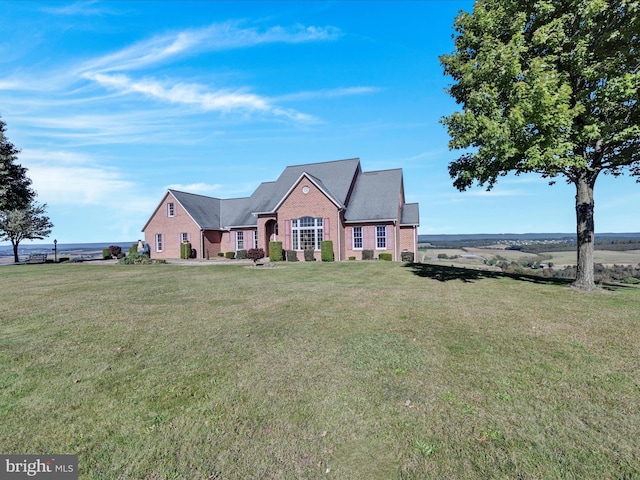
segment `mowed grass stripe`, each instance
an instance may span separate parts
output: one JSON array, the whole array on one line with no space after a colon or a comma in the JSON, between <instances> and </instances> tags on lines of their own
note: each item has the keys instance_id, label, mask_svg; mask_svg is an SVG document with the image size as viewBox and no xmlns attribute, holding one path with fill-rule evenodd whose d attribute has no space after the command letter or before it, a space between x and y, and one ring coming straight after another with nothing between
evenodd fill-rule
<instances>
[{"instance_id":1,"label":"mowed grass stripe","mask_svg":"<svg viewBox=\"0 0 640 480\"><path fill-rule=\"evenodd\" d=\"M640 288L625 288L586 295L555 283L538 283L501 276L470 276L454 269L437 275L390 262L298 263L269 268L237 266L136 266L52 265L0 267L3 300L0 305L0 450L5 453L79 453L81 478L544 478L635 478L640 476L640 460L636 440L640 435L640 318Z\"/></svg>"}]
</instances>

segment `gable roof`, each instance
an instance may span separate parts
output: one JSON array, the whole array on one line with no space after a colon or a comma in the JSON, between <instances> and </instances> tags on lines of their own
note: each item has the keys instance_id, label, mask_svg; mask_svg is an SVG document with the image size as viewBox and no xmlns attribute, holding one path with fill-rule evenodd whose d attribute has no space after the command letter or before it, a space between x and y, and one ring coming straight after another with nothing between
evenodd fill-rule
<instances>
[{"instance_id":1,"label":"gable roof","mask_svg":"<svg viewBox=\"0 0 640 480\"><path fill-rule=\"evenodd\" d=\"M220 224L220 220L221 200L217 198L173 190L170 189L169 191L191 217L198 226L202 229L218 229Z\"/></svg>"},{"instance_id":2,"label":"gable roof","mask_svg":"<svg viewBox=\"0 0 640 480\"><path fill-rule=\"evenodd\" d=\"M397 169L379 171L363 172L358 178L345 215L345 222L363 222L387 220L397 220L402 194L402 169Z\"/></svg>"},{"instance_id":3,"label":"gable roof","mask_svg":"<svg viewBox=\"0 0 640 480\"><path fill-rule=\"evenodd\" d=\"M168 191L182 206L200 228L206 230L225 230L236 227L257 227L257 214L275 212L302 178L306 177L324 192L326 196L345 212L344 217L346 222L398 221L403 225L419 225L418 204L403 204L404 195L402 169L397 169L362 172L359 158L290 166L286 167L276 181L261 183L250 197L222 199L173 190Z\"/></svg>"},{"instance_id":4,"label":"gable roof","mask_svg":"<svg viewBox=\"0 0 640 480\"><path fill-rule=\"evenodd\" d=\"M333 200L341 205L345 205L354 178L360 171L360 162L358 158L352 159L288 166L273 184L272 194L262 206L259 212L274 212L288 194L293 186L298 182L302 175L306 174L314 179L315 183Z\"/></svg>"}]
</instances>

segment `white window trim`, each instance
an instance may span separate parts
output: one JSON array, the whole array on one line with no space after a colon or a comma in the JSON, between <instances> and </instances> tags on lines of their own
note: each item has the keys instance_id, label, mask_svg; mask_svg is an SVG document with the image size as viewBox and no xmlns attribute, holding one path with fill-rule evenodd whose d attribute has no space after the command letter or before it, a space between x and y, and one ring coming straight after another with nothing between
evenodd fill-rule
<instances>
[{"instance_id":1,"label":"white window trim","mask_svg":"<svg viewBox=\"0 0 640 480\"><path fill-rule=\"evenodd\" d=\"M385 225L381 226L376 226L375 235L375 249L378 250L387 250L388 248L388 242L387 227L388 226ZM379 247L378 245L378 241L380 238L384 238L384 242L385 246L383 247ZM384 237L378 236L378 229L382 228L385 229L384 230Z\"/></svg>"},{"instance_id":2,"label":"white window trim","mask_svg":"<svg viewBox=\"0 0 640 480\"><path fill-rule=\"evenodd\" d=\"M155 251L159 253L163 252L164 243L163 234L161 233L157 233L154 237L155 247Z\"/></svg>"},{"instance_id":3,"label":"white window trim","mask_svg":"<svg viewBox=\"0 0 640 480\"><path fill-rule=\"evenodd\" d=\"M302 239L300 233L303 230L314 230L315 234L314 251L321 251L321 243L324 238L324 219L321 217L316 217L304 216L291 220L291 235L292 249L296 251L305 251L301 247L301 241ZM301 220L304 218L311 218L315 221L313 226L301 226Z\"/></svg>"},{"instance_id":4,"label":"white window trim","mask_svg":"<svg viewBox=\"0 0 640 480\"><path fill-rule=\"evenodd\" d=\"M363 250L364 242L363 231L363 227L359 226L357 227L352 227L352 246L353 250ZM356 239L355 232L356 234L356 229L359 229L360 235L359 237L360 245L359 247L356 247Z\"/></svg>"},{"instance_id":5,"label":"white window trim","mask_svg":"<svg viewBox=\"0 0 640 480\"><path fill-rule=\"evenodd\" d=\"M168 204L167 202L167 216L170 217L175 217L175 205L173 202L169 202Z\"/></svg>"},{"instance_id":6,"label":"white window trim","mask_svg":"<svg viewBox=\"0 0 640 480\"><path fill-rule=\"evenodd\" d=\"M245 244L244 237L244 231L237 231L236 234L236 250L244 250L244 242ZM241 247L240 242L242 242L242 246Z\"/></svg>"}]
</instances>

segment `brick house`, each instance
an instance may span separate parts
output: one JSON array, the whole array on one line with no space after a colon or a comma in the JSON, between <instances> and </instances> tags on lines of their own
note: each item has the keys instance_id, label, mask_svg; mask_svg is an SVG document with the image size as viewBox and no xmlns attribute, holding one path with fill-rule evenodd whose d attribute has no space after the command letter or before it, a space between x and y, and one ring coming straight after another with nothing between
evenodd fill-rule
<instances>
[{"instance_id":1,"label":"brick house","mask_svg":"<svg viewBox=\"0 0 640 480\"><path fill-rule=\"evenodd\" d=\"M292 166L287 167L276 181L262 183L249 198L220 199L173 190L168 191L143 228L145 240L151 247L152 256L156 258L180 258L180 243L190 241L198 259L214 258L221 253L262 247L269 256L269 241L282 241L283 250L297 250L299 260L303 260L303 250L312 249L316 259L320 261L320 242L327 239L333 242L334 256L337 261L354 257L361 260L363 250L373 250L375 259L382 253L390 253L393 260L400 261L402 251L417 252L419 208L417 203L405 203L402 169L365 172L361 171L360 160L352 159Z\"/></svg>"}]
</instances>

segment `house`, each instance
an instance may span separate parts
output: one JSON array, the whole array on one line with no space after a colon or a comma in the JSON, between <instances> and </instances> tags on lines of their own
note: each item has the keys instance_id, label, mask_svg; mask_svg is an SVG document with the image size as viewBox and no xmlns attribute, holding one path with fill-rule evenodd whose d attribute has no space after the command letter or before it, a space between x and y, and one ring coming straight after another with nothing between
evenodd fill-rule
<instances>
[{"instance_id":1,"label":"house","mask_svg":"<svg viewBox=\"0 0 640 480\"><path fill-rule=\"evenodd\" d=\"M313 249L315 258L320 260L321 240L332 240L335 260L361 259L363 250L373 250L376 259L380 253L390 253L393 260L401 260L402 251L417 252L419 208L417 203L405 203L402 169L362 172L359 158L300 165L286 167L276 181L261 183L250 197L226 199L215 198L169 189L143 228L145 241L151 245L151 255L156 258L180 258L180 243L190 242L197 258L208 259L223 253L262 247L269 256L269 241L282 242L283 249L297 251L299 260L305 259L302 254L305 249Z\"/></svg>"}]
</instances>

